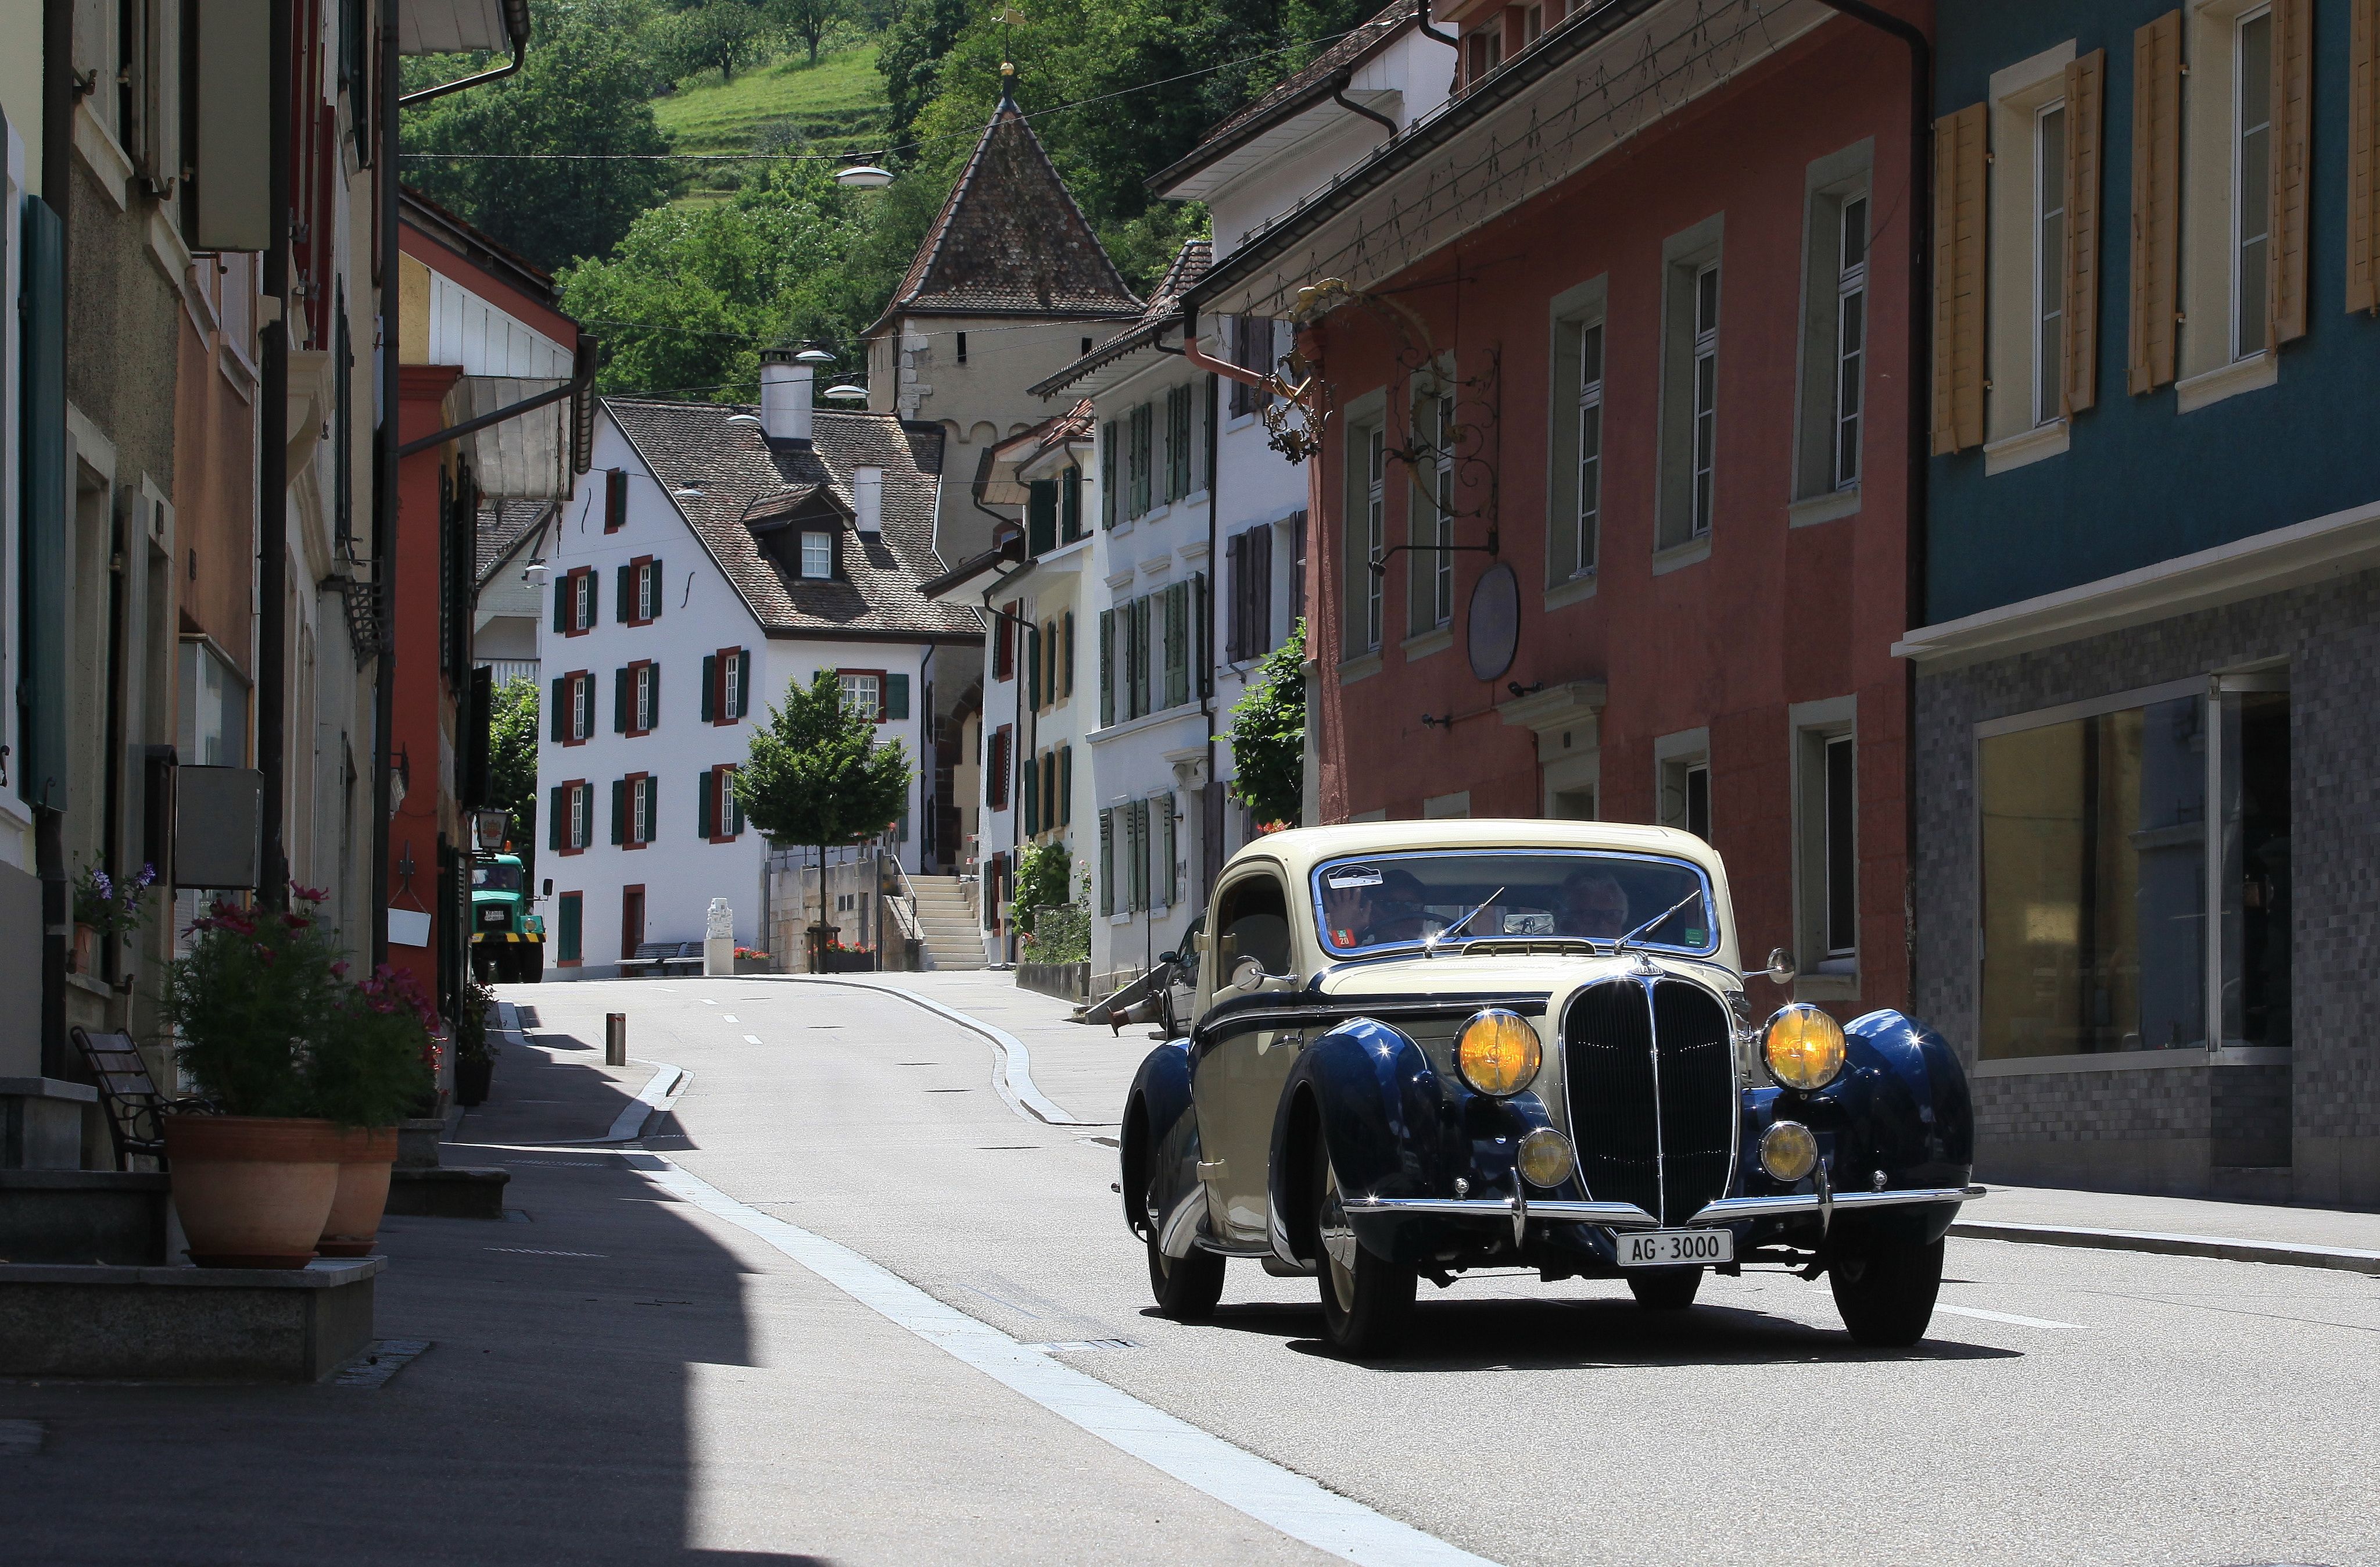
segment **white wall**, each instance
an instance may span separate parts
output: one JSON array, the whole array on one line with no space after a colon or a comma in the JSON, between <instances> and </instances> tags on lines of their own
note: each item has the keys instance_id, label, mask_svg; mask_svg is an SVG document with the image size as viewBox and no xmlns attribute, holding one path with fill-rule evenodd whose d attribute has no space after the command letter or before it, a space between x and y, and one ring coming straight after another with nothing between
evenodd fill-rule
<instances>
[{"instance_id":1,"label":"white wall","mask_svg":"<svg viewBox=\"0 0 2380 1567\"><path fill-rule=\"evenodd\" d=\"M556 343L435 269L430 269L429 364L460 365L466 374L534 378L566 378L572 371L573 355Z\"/></svg>"}]
</instances>

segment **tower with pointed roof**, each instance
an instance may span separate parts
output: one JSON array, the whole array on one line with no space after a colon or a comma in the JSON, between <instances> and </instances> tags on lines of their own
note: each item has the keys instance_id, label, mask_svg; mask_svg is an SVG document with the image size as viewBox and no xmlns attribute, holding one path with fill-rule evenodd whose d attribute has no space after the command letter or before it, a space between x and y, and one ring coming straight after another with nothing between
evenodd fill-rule
<instances>
[{"instance_id":1,"label":"tower with pointed roof","mask_svg":"<svg viewBox=\"0 0 2380 1567\"><path fill-rule=\"evenodd\" d=\"M972 504L971 484L983 456L999 441L1050 416L1050 407L1027 390L1143 311L1143 304L1123 279L1014 100L1013 71L1003 67L1002 95L967 162L885 311L868 332L870 408L941 427L944 439L943 480L936 544L944 561L962 560L990 545L992 520Z\"/></svg>"}]
</instances>

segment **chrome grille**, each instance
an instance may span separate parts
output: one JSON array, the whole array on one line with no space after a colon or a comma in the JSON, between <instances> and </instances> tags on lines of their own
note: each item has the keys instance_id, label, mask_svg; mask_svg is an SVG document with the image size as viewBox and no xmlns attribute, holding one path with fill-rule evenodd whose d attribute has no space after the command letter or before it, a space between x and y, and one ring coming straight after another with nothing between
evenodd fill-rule
<instances>
[{"instance_id":1,"label":"chrome grille","mask_svg":"<svg viewBox=\"0 0 2380 1567\"><path fill-rule=\"evenodd\" d=\"M1563 1032L1566 1085L1581 1174L1592 1199L1633 1203L1666 1223L1681 1222L1707 1202L1725 1195L1730 1171L1738 1111L1730 1019L1723 1004L1697 985L1664 978L1648 985L1630 978L1609 981L1582 991L1566 1012Z\"/></svg>"}]
</instances>

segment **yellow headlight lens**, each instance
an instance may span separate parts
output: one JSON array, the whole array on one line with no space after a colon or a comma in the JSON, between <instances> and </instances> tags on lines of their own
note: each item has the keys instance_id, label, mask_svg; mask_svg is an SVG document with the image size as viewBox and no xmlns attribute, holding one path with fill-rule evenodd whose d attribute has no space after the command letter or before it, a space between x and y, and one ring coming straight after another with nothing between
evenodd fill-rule
<instances>
[{"instance_id":1,"label":"yellow headlight lens","mask_svg":"<svg viewBox=\"0 0 2380 1567\"><path fill-rule=\"evenodd\" d=\"M1762 1136L1759 1151L1762 1165L1768 1174L1780 1182L1794 1183L1803 1179L1816 1164L1818 1149L1815 1135L1804 1125L1789 1120L1773 1124Z\"/></svg>"},{"instance_id":2,"label":"yellow headlight lens","mask_svg":"<svg viewBox=\"0 0 2380 1567\"><path fill-rule=\"evenodd\" d=\"M1524 1136L1519 1145L1517 1161L1521 1174L1533 1184L1544 1188L1557 1187L1569 1178L1574 1168L1574 1156L1568 1139L1550 1127L1539 1127Z\"/></svg>"},{"instance_id":3,"label":"yellow headlight lens","mask_svg":"<svg viewBox=\"0 0 2380 1567\"><path fill-rule=\"evenodd\" d=\"M1519 1092L1533 1081L1543 1061L1540 1042L1535 1027L1515 1013L1500 1009L1488 1009L1475 1015L1464 1026L1458 1041L1456 1058L1460 1075L1475 1090L1499 1099Z\"/></svg>"},{"instance_id":4,"label":"yellow headlight lens","mask_svg":"<svg viewBox=\"0 0 2380 1567\"><path fill-rule=\"evenodd\" d=\"M1763 1046L1765 1062L1772 1076L1784 1087L1811 1092L1825 1087L1840 1075L1846 1058L1845 1036L1840 1024L1829 1014L1809 1003L1793 1003L1778 1011L1767 1025Z\"/></svg>"}]
</instances>

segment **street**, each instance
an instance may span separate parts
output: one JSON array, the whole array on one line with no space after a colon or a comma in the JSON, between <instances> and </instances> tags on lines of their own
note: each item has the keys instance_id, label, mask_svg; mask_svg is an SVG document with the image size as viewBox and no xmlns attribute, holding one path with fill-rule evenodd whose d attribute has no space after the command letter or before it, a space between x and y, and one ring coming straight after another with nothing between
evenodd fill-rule
<instances>
[{"instance_id":1,"label":"street","mask_svg":"<svg viewBox=\"0 0 2380 1567\"><path fill-rule=\"evenodd\" d=\"M1475 1277L1424 1299L1408 1354L1377 1367L1321 1355L1313 1284L1234 1264L1215 1321L1182 1327L1152 1314L1140 1249L1118 1219L1109 1127L1050 1125L1006 1102L987 1039L906 1000L855 985L751 978L509 990L531 1025L447 1158L509 1168L518 1224L391 1219L379 1332L431 1345L375 1391L0 1387L0 1419L39 1423L39 1452L0 1459L0 1503L28 1484L78 1486L126 1461L160 1482L140 1510L65 1514L23 1561L293 1561L322 1529L369 1520L382 1561L1320 1561L1319 1537L1362 1561L1431 1561L1432 1540L1494 1561L2361 1561L2380 1559L2380 1524L2368 1495L2380 1282L2358 1273L1958 1239L1931 1335L1909 1353L1861 1352L1844 1336L1825 1286L1775 1274L1712 1281L1682 1317L1644 1313L1618 1284ZM1143 1040L1057 1023L1063 1008L990 975L883 976L1028 1040L1038 1093L1087 1122L1114 1112ZM1080 1400L1055 1363L1217 1438L1157 1469L1093 1431L1139 1430L1127 1400ZM691 1075L635 1147L562 1142L600 1136L662 1063ZM225 1505L230 1468L284 1476L278 1505ZM605 1012L627 1014L632 1065L599 1069ZM1320 1483L1281 1494L1232 1449Z\"/></svg>"}]
</instances>

